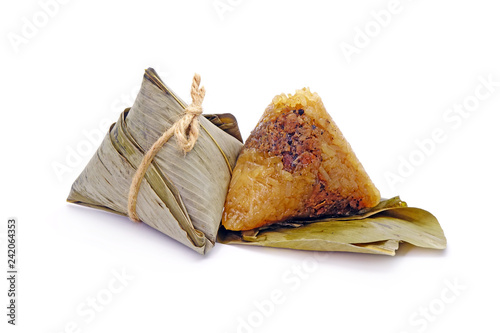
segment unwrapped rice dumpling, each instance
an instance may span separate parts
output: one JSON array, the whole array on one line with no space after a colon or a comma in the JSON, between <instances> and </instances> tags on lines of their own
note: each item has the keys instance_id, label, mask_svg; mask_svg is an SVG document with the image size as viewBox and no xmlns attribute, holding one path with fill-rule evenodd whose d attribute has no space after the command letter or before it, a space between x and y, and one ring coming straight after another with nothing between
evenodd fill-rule
<instances>
[{"instance_id":1,"label":"unwrapped rice dumpling","mask_svg":"<svg viewBox=\"0 0 500 333\"><path fill-rule=\"evenodd\" d=\"M275 97L245 143L237 162L227 195L222 223L227 230L249 230L285 220L326 216L346 216L353 215L364 209L376 206L380 200L380 193L372 182L339 129L328 114L319 96L305 88L292 95L281 94Z\"/></svg>"},{"instance_id":2,"label":"unwrapped rice dumpling","mask_svg":"<svg viewBox=\"0 0 500 333\"><path fill-rule=\"evenodd\" d=\"M275 97L248 138L237 160L226 199L222 223L217 240L222 243L319 251L341 251L389 255L393 256L402 241L421 247L443 250L446 246L446 239L437 218L421 208L410 207L397 196L390 199L383 199L355 155L349 144L326 111L319 96L305 88L292 95L281 94Z\"/></svg>"}]
</instances>

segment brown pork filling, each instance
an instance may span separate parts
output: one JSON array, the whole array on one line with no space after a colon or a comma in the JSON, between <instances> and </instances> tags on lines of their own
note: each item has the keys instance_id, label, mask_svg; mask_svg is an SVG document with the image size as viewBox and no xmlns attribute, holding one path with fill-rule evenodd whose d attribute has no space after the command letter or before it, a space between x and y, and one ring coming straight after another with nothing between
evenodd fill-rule
<instances>
[{"instance_id":1,"label":"brown pork filling","mask_svg":"<svg viewBox=\"0 0 500 333\"><path fill-rule=\"evenodd\" d=\"M338 193L328 190L327 182L318 171L322 161L320 145L324 131L316 125L314 120L306 115L302 109L281 112L276 119L262 123L252 132L244 145L248 148L253 148L259 151L267 152L272 156L282 157L283 169L291 173L301 172L306 167L310 165L309 170L315 175L317 180L313 187L312 193L309 198L305 198L305 205L303 210L297 213L302 217L315 217L323 215L350 215L359 210L359 200L342 198Z\"/></svg>"}]
</instances>

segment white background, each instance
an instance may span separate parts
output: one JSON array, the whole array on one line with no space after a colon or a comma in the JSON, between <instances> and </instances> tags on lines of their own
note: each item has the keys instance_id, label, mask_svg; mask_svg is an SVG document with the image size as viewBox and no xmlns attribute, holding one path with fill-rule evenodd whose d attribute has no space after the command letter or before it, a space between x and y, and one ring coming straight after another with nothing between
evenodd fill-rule
<instances>
[{"instance_id":1,"label":"white background","mask_svg":"<svg viewBox=\"0 0 500 333\"><path fill-rule=\"evenodd\" d=\"M0 10L1 34L0 89L2 146L0 168L1 268L6 271L6 220L12 216L19 218L18 326L6 325L7 282L0 278L1 331L16 332L381 332L412 332L499 331L498 215L499 179L500 23L497 1L459 1L401 0L381 27L372 14L391 8L390 1L265 1L261 0L183 1L59 1L3 1ZM204 104L205 113L230 112L237 116L245 139L274 95L308 86L319 95L384 197L399 195L411 205L427 209L437 216L449 241L446 251L426 250L403 245L395 257L342 253L315 254L311 252L223 245L219 244L204 258L147 226L131 222L126 218L65 203L70 187L97 147L84 133L102 133L134 99L146 67L154 67L169 86L187 102L193 72L200 73L207 92ZM348 44L358 49L347 58L341 49ZM452 108L470 102L462 117ZM429 143L434 131L441 131L440 142ZM495 82L487 91L480 78ZM359 31L368 28L371 36L363 38ZM114 277L123 273L128 277L124 283ZM391 184L387 175L402 177ZM231 6L218 11L213 4ZM416 142L428 143L421 149Z\"/></svg>"}]
</instances>

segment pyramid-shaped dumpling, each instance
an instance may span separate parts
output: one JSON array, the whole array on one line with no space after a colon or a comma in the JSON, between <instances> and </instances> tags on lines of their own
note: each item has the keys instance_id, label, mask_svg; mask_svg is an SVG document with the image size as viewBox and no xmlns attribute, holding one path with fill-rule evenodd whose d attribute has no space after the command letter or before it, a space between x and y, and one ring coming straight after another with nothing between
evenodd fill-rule
<instances>
[{"instance_id":1,"label":"pyramid-shaped dumpling","mask_svg":"<svg viewBox=\"0 0 500 333\"><path fill-rule=\"evenodd\" d=\"M222 223L227 230L248 230L278 222L292 219L316 217L327 215L345 216L354 214L362 209L375 206L380 200L380 193L370 179L348 143L325 109L320 97L305 87L292 95L281 94L275 97L246 142L238 158L226 199Z\"/></svg>"},{"instance_id":2,"label":"pyramid-shaped dumpling","mask_svg":"<svg viewBox=\"0 0 500 333\"><path fill-rule=\"evenodd\" d=\"M191 248L201 254L205 254L214 246L219 228L225 199L231 175L231 171L242 145L236 120L231 114L209 115L199 117L200 131L194 148L188 153L184 153L173 139L163 145L148 168L139 191L137 199L137 214L139 220ZM73 184L67 200L72 203L91 207L127 216L130 185L146 153L168 129L185 114L186 105L160 78L154 69L150 68L145 71L141 88L132 107L123 112L117 122L113 124L94 155L80 175Z\"/></svg>"}]
</instances>

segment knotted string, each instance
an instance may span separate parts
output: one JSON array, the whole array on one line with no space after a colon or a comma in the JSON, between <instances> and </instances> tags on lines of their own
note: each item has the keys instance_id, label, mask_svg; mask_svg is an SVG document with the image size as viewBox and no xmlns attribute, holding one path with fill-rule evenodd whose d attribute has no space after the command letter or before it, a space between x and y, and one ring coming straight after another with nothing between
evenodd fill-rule
<instances>
[{"instance_id":1,"label":"knotted string","mask_svg":"<svg viewBox=\"0 0 500 333\"><path fill-rule=\"evenodd\" d=\"M142 181L148 169L154 158L163 146L172 136L176 137L177 143L184 153L189 152L194 147L199 135L199 122L198 118L202 113L202 104L205 94L204 86L200 88L200 81L201 79L199 74L195 74L191 88L191 92L192 102L189 106L185 108L185 112L181 119L174 123L151 147L145 155L134 176L129 190L128 201L128 215L130 219L136 222L140 221L136 211L137 198Z\"/></svg>"}]
</instances>

